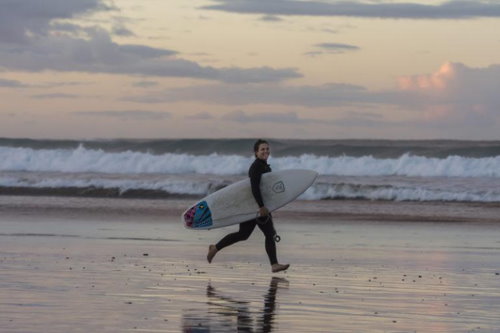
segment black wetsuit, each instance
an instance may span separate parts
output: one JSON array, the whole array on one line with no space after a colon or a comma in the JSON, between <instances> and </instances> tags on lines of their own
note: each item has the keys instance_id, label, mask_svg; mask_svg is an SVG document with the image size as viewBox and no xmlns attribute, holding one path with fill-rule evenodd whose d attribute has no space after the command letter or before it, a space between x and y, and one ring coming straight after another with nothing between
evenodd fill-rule
<instances>
[{"instance_id":1,"label":"black wetsuit","mask_svg":"<svg viewBox=\"0 0 500 333\"><path fill-rule=\"evenodd\" d=\"M248 239L257 224L265 236L265 246L271 265L277 263L276 245L274 239L275 231L271 215L269 215L269 219L264 223L259 223L256 218L246 222L240 223L238 232L229 234L219 241L216 245L217 250L220 250L239 241L242 241ZM251 185L253 195L260 208L264 206L260 189L260 181L263 173L272 172L270 167L265 160L257 159L250 165L249 174Z\"/></svg>"}]
</instances>

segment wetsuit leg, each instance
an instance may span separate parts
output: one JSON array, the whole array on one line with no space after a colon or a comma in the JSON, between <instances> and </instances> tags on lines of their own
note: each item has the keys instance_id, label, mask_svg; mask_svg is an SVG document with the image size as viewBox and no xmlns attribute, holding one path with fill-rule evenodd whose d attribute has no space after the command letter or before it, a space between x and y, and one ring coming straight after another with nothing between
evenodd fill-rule
<instances>
[{"instance_id":1,"label":"wetsuit leg","mask_svg":"<svg viewBox=\"0 0 500 333\"><path fill-rule=\"evenodd\" d=\"M240 241L247 240L253 231L256 225L256 220L251 220L246 222L240 223L238 232L232 233L227 235L216 244L217 250L220 250L235 243Z\"/></svg>"},{"instance_id":2,"label":"wetsuit leg","mask_svg":"<svg viewBox=\"0 0 500 333\"><path fill-rule=\"evenodd\" d=\"M271 265L278 263L277 256L276 246L274 238L275 232L276 234L271 216L268 221L266 223L262 224L258 224L259 228L261 229L265 236L265 245L266 251L270 261Z\"/></svg>"}]
</instances>

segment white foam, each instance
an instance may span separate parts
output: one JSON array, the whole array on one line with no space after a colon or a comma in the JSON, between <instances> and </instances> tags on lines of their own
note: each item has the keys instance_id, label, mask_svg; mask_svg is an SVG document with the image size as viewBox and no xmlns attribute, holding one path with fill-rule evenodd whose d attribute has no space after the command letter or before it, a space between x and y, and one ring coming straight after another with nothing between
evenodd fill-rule
<instances>
[{"instance_id":1,"label":"white foam","mask_svg":"<svg viewBox=\"0 0 500 333\"><path fill-rule=\"evenodd\" d=\"M49 188L68 188L72 187L79 188L87 188L92 187L104 189L118 189L122 193L128 190L159 190L170 194L191 195L205 196L215 186L209 182L203 182L180 180L145 180L123 179L89 178L88 179L56 178L50 177L37 180L13 177L0 177L0 186L5 187Z\"/></svg>"},{"instance_id":2,"label":"white foam","mask_svg":"<svg viewBox=\"0 0 500 333\"><path fill-rule=\"evenodd\" d=\"M174 195L193 195L202 197L236 180L227 181L219 178L214 179L210 177L196 178L191 180L187 177L179 179L175 177L166 178L161 176L132 178L128 177L117 178L103 174L99 175L52 174L48 175L42 174L27 175L23 173L18 176L12 176L0 177L0 187L54 188L66 188L70 187L83 188L119 189L121 193L131 190L155 190ZM353 199L376 200L405 201L457 201L480 202L500 202L500 191L490 189L486 190L468 189L461 186L451 186L441 189L437 186L431 187L427 185L397 186L386 184L376 185L370 184L330 183L320 182L315 184L298 198L302 200Z\"/></svg>"},{"instance_id":3,"label":"white foam","mask_svg":"<svg viewBox=\"0 0 500 333\"><path fill-rule=\"evenodd\" d=\"M159 155L148 153L128 151L122 152L108 152L101 150L87 149L81 146L76 149L41 149L0 147L0 171L39 171L62 172L89 172L117 174L204 174L227 175L243 175L247 173L248 167L253 160L253 156L227 155L220 155L216 154L204 155L176 154L170 153ZM500 156L484 158L469 158L457 156L451 156L444 158L431 158L404 154L398 158L388 159L378 159L371 156L355 157L344 156L335 157L308 155L271 158L270 162L274 170L298 168L312 169L323 175L358 176L375 176L394 175L424 177L500 177Z\"/></svg>"},{"instance_id":4,"label":"white foam","mask_svg":"<svg viewBox=\"0 0 500 333\"><path fill-rule=\"evenodd\" d=\"M415 187L369 186L350 184L317 184L306 191L299 199L306 200L348 199L380 200L399 201L442 201L449 202L453 201L476 202L500 202L500 192L496 191L471 191L464 190L460 191L456 191L433 189L421 187Z\"/></svg>"},{"instance_id":5,"label":"white foam","mask_svg":"<svg viewBox=\"0 0 500 333\"><path fill-rule=\"evenodd\" d=\"M246 170L252 159L239 156L220 156L216 154L198 156L186 154L175 154L169 153L161 155L129 151L115 153L89 149L80 146L72 151L67 149L37 150L29 148L20 148L0 147L0 171L33 171L56 172L88 172L128 174L146 174L150 173L183 174L193 173L198 174L215 174L219 175L230 174L239 174Z\"/></svg>"}]
</instances>

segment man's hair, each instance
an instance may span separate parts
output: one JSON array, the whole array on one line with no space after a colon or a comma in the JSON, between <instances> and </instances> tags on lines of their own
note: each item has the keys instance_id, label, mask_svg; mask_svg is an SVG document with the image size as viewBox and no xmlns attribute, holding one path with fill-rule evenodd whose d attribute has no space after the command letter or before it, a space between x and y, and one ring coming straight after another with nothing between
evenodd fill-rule
<instances>
[{"instance_id":1,"label":"man's hair","mask_svg":"<svg viewBox=\"0 0 500 333\"><path fill-rule=\"evenodd\" d=\"M258 150L260 145L263 144L268 144L268 142L267 141L262 139L258 139L254 144L254 152L255 154Z\"/></svg>"}]
</instances>

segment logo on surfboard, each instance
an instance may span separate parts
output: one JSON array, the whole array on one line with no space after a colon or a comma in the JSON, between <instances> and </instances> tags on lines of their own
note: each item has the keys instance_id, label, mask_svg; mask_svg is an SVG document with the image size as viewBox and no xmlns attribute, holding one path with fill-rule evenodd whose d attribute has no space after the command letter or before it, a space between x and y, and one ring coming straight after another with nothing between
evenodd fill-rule
<instances>
[{"instance_id":1,"label":"logo on surfboard","mask_svg":"<svg viewBox=\"0 0 500 333\"><path fill-rule=\"evenodd\" d=\"M281 181L279 181L272 185L272 191L276 193L281 193L285 191L285 186L283 182Z\"/></svg>"}]
</instances>

